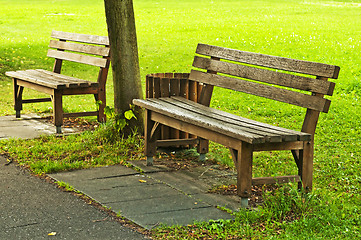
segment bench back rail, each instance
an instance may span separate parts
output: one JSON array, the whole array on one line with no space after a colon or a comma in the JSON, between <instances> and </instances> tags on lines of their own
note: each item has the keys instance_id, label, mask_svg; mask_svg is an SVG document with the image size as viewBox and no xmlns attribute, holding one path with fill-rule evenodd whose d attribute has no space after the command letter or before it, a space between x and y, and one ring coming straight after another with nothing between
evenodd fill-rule
<instances>
[{"instance_id":1,"label":"bench back rail","mask_svg":"<svg viewBox=\"0 0 361 240\"><path fill-rule=\"evenodd\" d=\"M14 97L16 117L20 117L20 113L23 103L29 103L53 101L54 123L59 134L63 123L63 117L97 116L99 121L105 121L104 108L106 104L106 90L105 88L110 61L110 50L108 37L64 32L58 31L52 31L49 49L47 55L49 57L55 58L53 72L40 69L35 69L7 72L6 75L13 78L14 86ZM95 99L99 104L98 111L71 113L64 113L62 107L62 96L67 95L82 95L85 94L93 94ZM69 61L99 67L99 73L96 81L84 80L61 74L63 61ZM29 99L23 100L22 96L24 87L50 94L50 98Z\"/></svg>"},{"instance_id":2,"label":"bench back rail","mask_svg":"<svg viewBox=\"0 0 361 240\"><path fill-rule=\"evenodd\" d=\"M209 72L204 72L196 70L191 70L190 79L194 81L198 81L206 84L234 90L292 104L321 112L328 112L330 104L330 100L323 98L324 94L332 96L335 84L332 82L325 81L328 77L337 78L339 70L339 67L325 64L303 61L235 50L202 44L199 44L196 52L199 54L214 57L212 59L196 56L192 66L206 70ZM316 78L305 76L292 74L292 72L316 76ZM313 94L307 94L302 92L303 91L322 94L322 96ZM213 72L223 73L223 75L214 74ZM215 60L214 58L221 59L226 61ZM300 91L292 91L295 89Z\"/></svg>"},{"instance_id":3,"label":"bench back rail","mask_svg":"<svg viewBox=\"0 0 361 240\"><path fill-rule=\"evenodd\" d=\"M97 80L101 85L105 85L106 77L104 80L104 76L107 76L107 72L109 68L110 60L110 52L109 41L108 37L104 36L99 36L83 34L71 33L64 32L58 31L52 31L51 37L59 40L50 40L49 47L54 49L49 49L47 56L50 57L55 58L53 72L57 73L61 73L62 64L63 60L75 62L100 67L99 75Z\"/></svg>"}]
</instances>

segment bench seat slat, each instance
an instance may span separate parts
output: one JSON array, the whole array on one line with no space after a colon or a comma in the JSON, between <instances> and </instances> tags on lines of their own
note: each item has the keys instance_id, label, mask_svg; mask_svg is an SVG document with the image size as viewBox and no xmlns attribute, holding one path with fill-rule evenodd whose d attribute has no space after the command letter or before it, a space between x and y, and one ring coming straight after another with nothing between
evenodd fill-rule
<instances>
[{"instance_id":1,"label":"bench seat slat","mask_svg":"<svg viewBox=\"0 0 361 240\"><path fill-rule=\"evenodd\" d=\"M243 63L255 65L289 71L323 77L336 79L338 76L340 68L337 66L320 63L292 59L281 57L266 55L264 54L254 53L237 50L222 47L214 46L203 44L198 44L196 52L197 53L202 55L211 56L232 61L242 62Z\"/></svg>"},{"instance_id":2,"label":"bench seat slat","mask_svg":"<svg viewBox=\"0 0 361 240\"><path fill-rule=\"evenodd\" d=\"M224 88L238 91L279 101L303 107L315 110L322 112L328 112L330 104L330 100L315 96L305 94L275 87L263 84L256 83L230 77L197 71L198 70L192 70L189 79L191 80L200 82Z\"/></svg>"},{"instance_id":3,"label":"bench seat slat","mask_svg":"<svg viewBox=\"0 0 361 240\"><path fill-rule=\"evenodd\" d=\"M50 82L46 79L40 79L37 77L31 74L30 74L26 71L17 71L15 72L7 72L6 75L14 78L23 80L40 85L50 88L57 89L65 89L67 85L63 84L59 84L55 82Z\"/></svg>"},{"instance_id":4,"label":"bench seat slat","mask_svg":"<svg viewBox=\"0 0 361 240\"><path fill-rule=\"evenodd\" d=\"M108 37L104 36L89 35L85 34L72 33L57 31L52 31L51 37L53 38L71 41L78 42L95 44L104 45L109 45L109 41Z\"/></svg>"},{"instance_id":5,"label":"bench seat slat","mask_svg":"<svg viewBox=\"0 0 361 240\"><path fill-rule=\"evenodd\" d=\"M317 79L313 78L305 77L285 73L273 71L266 69L262 69L228 62L218 61L212 59L195 56L193 64L194 68L195 67L239 77L271 84L275 84L281 86L293 88L306 91L319 93L323 94L332 95L336 83Z\"/></svg>"},{"instance_id":6,"label":"bench seat slat","mask_svg":"<svg viewBox=\"0 0 361 240\"><path fill-rule=\"evenodd\" d=\"M311 140L311 134L305 133L276 126L264 123L249 119L245 118L229 113L216 109L207 107L192 101L190 101L181 97L171 97L172 100L187 104L187 105L195 110L206 112L213 116L217 116L223 117L229 119L228 121L233 121L237 122L242 125L253 129L263 129L263 131L267 131L271 133L276 133L283 136L283 141L295 141L297 140L302 141L306 141Z\"/></svg>"},{"instance_id":7,"label":"bench seat slat","mask_svg":"<svg viewBox=\"0 0 361 240\"><path fill-rule=\"evenodd\" d=\"M25 80L29 82L45 86L51 88L55 89L76 88L81 87L83 88L93 86L97 86L99 83L87 81L71 77L55 73L46 70L38 69L36 70L28 70L13 72L8 72L7 75L18 79Z\"/></svg>"},{"instance_id":8,"label":"bench seat slat","mask_svg":"<svg viewBox=\"0 0 361 240\"><path fill-rule=\"evenodd\" d=\"M53 78L62 83L66 83L68 88L69 87L71 86L67 84L71 84L76 87L88 87L92 86L93 87L97 87L99 84L97 82L93 82L65 75L56 73L42 69L36 69L37 72L40 72L45 74L45 76L49 76L49 78Z\"/></svg>"},{"instance_id":9,"label":"bench seat slat","mask_svg":"<svg viewBox=\"0 0 361 240\"><path fill-rule=\"evenodd\" d=\"M219 114L221 111L207 112L206 108L213 111L214 109L206 107L191 101L185 99L182 101L180 97L170 98L151 99L143 100L134 100L134 104L138 105L145 108L177 119L183 121L189 122L198 126L207 128L225 135L248 142L253 144L257 143L270 142L295 141L299 139L310 139L310 135L286 129L281 128L266 124L260 123L260 126L255 125L252 127L248 127L256 122L251 120L249 124L246 119L240 118L231 114ZM229 119L229 115L235 116ZM241 119L244 121L237 121L237 119Z\"/></svg>"},{"instance_id":10,"label":"bench seat slat","mask_svg":"<svg viewBox=\"0 0 361 240\"><path fill-rule=\"evenodd\" d=\"M168 98L163 98L162 100L167 102L173 105L178 108L184 109L186 111L190 111L196 114L199 114L203 116L208 116L212 118L213 119L219 120L221 121L245 132L249 132L250 133L259 135L264 136L267 142L282 142L282 141L284 137L283 135L278 133L278 134L274 131L265 128L255 127L251 127L246 123L244 124L229 118L219 115L210 113L209 111L202 109L194 107L196 106L189 105L185 102L174 100L176 99ZM297 140L297 136L295 136L294 140Z\"/></svg>"},{"instance_id":11,"label":"bench seat slat","mask_svg":"<svg viewBox=\"0 0 361 240\"><path fill-rule=\"evenodd\" d=\"M53 49L49 49L48 52L47 56L50 57L57 59L59 59L81 63L95 66L105 68L106 66L107 60L103 58L88 56L90 55L84 55L68 52L58 51Z\"/></svg>"},{"instance_id":12,"label":"bench seat slat","mask_svg":"<svg viewBox=\"0 0 361 240\"><path fill-rule=\"evenodd\" d=\"M71 51L83 53L96 55L103 56L108 56L109 54L110 48L98 46L81 44L77 43L58 41L54 40L50 40L49 47L59 49Z\"/></svg>"},{"instance_id":13,"label":"bench seat slat","mask_svg":"<svg viewBox=\"0 0 361 240\"><path fill-rule=\"evenodd\" d=\"M269 138L269 142L296 141L300 138L299 133L288 131L287 129L279 128L278 129L272 128L272 125L264 124L260 124L264 126L262 126L255 124L255 121L249 121L245 118L238 118L238 116L231 117L225 116L223 111L212 111L211 108L207 108L202 105L202 107L198 106L201 105L188 100L185 99L174 97L161 99L178 107L184 108L186 110L192 111L199 114L212 117L212 118L220 120L227 123L235 125L240 128L247 132L258 134L265 136Z\"/></svg>"},{"instance_id":14,"label":"bench seat slat","mask_svg":"<svg viewBox=\"0 0 361 240\"><path fill-rule=\"evenodd\" d=\"M197 126L206 128L216 132L222 134L247 142L252 143L261 143L265 142L265 137L260 135L253 134L239 130L236 127L230 126L221 121L207 117L199 115L189 111L184 111L184 109L174 107L170 104L165 102L160 99L149 99L145 100L139 99L134 99L133 104L170 117L185 122L193 124Z\"/></svg>"}]
</instances>

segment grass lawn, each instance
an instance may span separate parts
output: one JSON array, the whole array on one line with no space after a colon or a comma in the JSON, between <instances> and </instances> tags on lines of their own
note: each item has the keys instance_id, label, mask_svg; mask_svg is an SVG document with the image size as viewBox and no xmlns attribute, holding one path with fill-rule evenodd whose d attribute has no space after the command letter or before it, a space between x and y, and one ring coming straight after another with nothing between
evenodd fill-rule
<instances>
[{"instance_id":1,"label":"grass lawn","mask_svg":"<svg viewBox=\"0 0 361 240\"><path fill-rule=\"evenodd\" d=\"M321 114L315 137L314 184L313 194L303 197L287 185L277 193L265 194L266 204L257 211L242 211L235 213L236 220L201 223L185 227L162 228L153 232L154 238L235 239L241 238L258 239L357 239L361 233L361 142L359 138L361 134L361 59L361 0L347 1L297 0L203 0L193 1L157 0L134 0L141 73L143 82L147 73L166 72L189 72L196 47L198 42L249 51L341 66L340 78L336 80L336 87L329 114ZM4 73L9 70L36 68L52 69L53 60L46 57L47 47L51 31L55 30L102 35L107 35L103 0L52 0L0 0L0 96L0 115L15 114L12 105L12 82ZM125 162L127 158L141 159L142 141L137 136L125 142L106 142L109 133L101 129L95 133L86 132L82 135L62 138L46 137L30 141L14 140L0 142L0 151L9 155L39 174L66 169L80 168ZM224 90L216 89L211 106L242 116L288 128L300 130L304 114L303 109L281 103L273 104L266 100ZM296 173L291 154L263 152L254 157L254 176L271 176ZM92 96L64 97L65 111L81 111L95 106ZM232 164L229 152L220 145L212 144L209 157L223 164ZM87 68L77 68L70 63L64 67L65 73L84 78L95 79L96 73ZM50 113L49 104L25 104L23 112ZM108 104L113 105L112 80L110 75L107 87ZM44 96L34 91L26 90L24 96ZM93 144L95 148L85 148Z\"/></svg>"}]
</instances>

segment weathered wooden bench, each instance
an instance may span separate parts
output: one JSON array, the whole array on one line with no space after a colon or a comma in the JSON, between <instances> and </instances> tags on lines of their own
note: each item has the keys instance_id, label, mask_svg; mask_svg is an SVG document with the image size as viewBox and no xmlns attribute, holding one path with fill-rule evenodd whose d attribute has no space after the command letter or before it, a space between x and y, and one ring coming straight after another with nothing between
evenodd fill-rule
<instances>
[{"instance_id":1,"label":"weathered wooden bench","mask_svg":"<svg viewBox=\"0 0 361 240\"><path fill-rule=\"evenodd\" d=\"M247 206L251 191L252 185L295 181L299 182L299 188L303 188L307 191L311 191L312 185L314 142L314 135L320 112L329 112L330 100L324 98L324 94L332 96L335 84L326 80L330 78L337 79L340 68L336 66L247 52L202 44L199 44L195 53L209 57L195 56L193 66L204 70L192 70L188 79L199 82L203 85L197 103L180 97L150 98L145 100L135 99L134 104L145 108L145 152L148 164L152 164L158 143L156 137L161 125L167 126L198 136L198 152L202 154L208 152L208 140L222 144L230 149L237 172L237 192L241 199L242 206ZM259 122L214 109L209 107L214 86L230 89L283 102L306 108L306 113L301 131L287 129ZM273 151L275 150L291 150L298 169L298 175L260 178L252 178L252 171L253 151ZM186 139L174 139L174 144L189 144Z\"/></svg>"},{"instance_id":2,"label":"weathered wooden bench","mask_svg":"<svg viewBox=\"0 0 361 240\"><path fill-rule=\"evenodd\" d=\"M106 104L106 83L110 61L110 50L108 37L82 34L53 31L51 37L58 40L50 40L49 48L47 56L55 59L53 71L49 71L41 69L16 71L6 72L6 75L13 78L14 92L14 107L16 111L16 117L20 119L20 112L24 103L53 102L53 109L54 123L57 133L62 133L61 128L64 117L97 116L98 121L105 121L104 108ZM84 94L93 94L96 100L99 104L97 111L72 113L63 113L62 95L82 95ZM97 82L93 81L84 80L61 74L62 64L64 60L100 67ZM23 93L24 87L50 94L51 98L23 99Z\"/></svg>"}]
</instances>

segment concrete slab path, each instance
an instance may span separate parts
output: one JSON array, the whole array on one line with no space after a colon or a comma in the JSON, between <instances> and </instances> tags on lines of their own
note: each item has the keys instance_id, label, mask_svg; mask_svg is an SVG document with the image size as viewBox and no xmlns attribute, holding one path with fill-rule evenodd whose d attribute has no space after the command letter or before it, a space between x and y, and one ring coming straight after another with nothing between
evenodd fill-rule
<instances>
[{"instance_id":1,"label":"concrete slab path","mask_svg":"<svg viewBox=\"0 0 361 240\"><path fill-rule=\"evenodd\" d=\"M43 120L38 115L34 114L29 114L25 115L21 115L21 118L17 118L13 115L7 116L0 116L0 140L4 139L15 138L20 138L29 139L38 137L41 135L46 135L55 134L56 130L54 125L46 122ZM62 128L64 134L74 133L80 131L75 128Z\"/></svg>"},{"instance_id":2,"label":"concrete slab path","mask_svg":"<svg viewBox=\"0 0 361 240\"><path fill-rule=\"evenodd\" d=\"M221 196L207 193L209 185L206 185L203 181L191 180L187 175L177 171L172 172L161 166L155 166L149 171L146 171L150 168L145 166L143 161L134 161L141 169L144 165L144 175L134 170L121 165L59 173L48 175L56 181L62 181L67 183L113 211L147 229L151 229L162 224L167 225L186 225L194 223L194 221L206 221L220 219L231 219L234 217L227 213L217 208L219 204L233 208L237 208L241 204L235 199L230 198L226 199Z\"/></svg>"},{"instance_id":3,"label":"concrete slab path","mask_svg":"<svg viewBox=\"0 0 361 240\"><path fill-rule=\"evenodd\" d=\"M123 166L115 166L82 170L53 174L49 175L56 180L66 182L72 186L113 211L147 229L153 228L162 224L171 225L186 225L191 224L195 221L207 221L211 219L230 219L234 217L216 207L218 206L225 207L236 211L240 205L239 198L208 193L209 188L222 184L229 184L235 182L235 173L230 172L218 171L216 167L201 167L190 170L171 171L163 165L148 167L144 161L133 161L132 164L143 170L144 174ZM84 233L90 239L129 239L140 239L144 237L125 228L115 221L95 221L107 217L102 213L69 194L61 192L51 185L16 168L14 163L8 166L4 166L5 160L0 158L2 162L0 166L1 196L0 239L9 239L8 236L21 236L21 239L39 239L46 238L49 231L57 232L61 239L83 239ZM21 119L17 119L13 116L6 116L0 117L0 139L17 138L32 138L55 133L54 125L45 122L35 115L23 115ZM63 128L64 133L75 133L79 129Z\"/></svg>"},{"instance_id":4,"label":"concrete slab path","mask_svg":"<svg viewBox=\"0 0 361 240\"><path fill-rule=\"evenodd\" d=\"M36 177L32 176L26 171L21 170L13 163L6 165L7 161L0 155L0 239L50 239L92 239L96 240L101 239L145 239L145 236L130 229L113 220L112 217L85 203L84 201L69 193L63 192L56 188L54 184L50 184ZM55 234L54 236L48 236L49 232Z\"/></svg>"}]
</instances>

